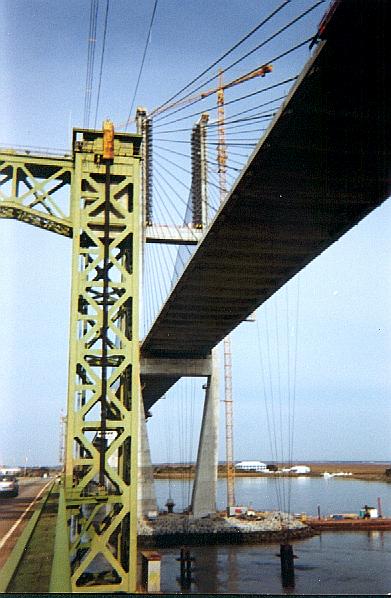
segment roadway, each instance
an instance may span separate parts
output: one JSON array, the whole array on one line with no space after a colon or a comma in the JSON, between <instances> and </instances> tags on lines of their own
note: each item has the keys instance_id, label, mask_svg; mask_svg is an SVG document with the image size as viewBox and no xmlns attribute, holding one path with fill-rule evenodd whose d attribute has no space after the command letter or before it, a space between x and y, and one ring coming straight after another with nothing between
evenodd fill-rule
<instances>
[{"instance_id":1,"label":"roadway","mask_svg":"<svg viewBox=\"0 0 391 598\"><path fill-rule=\"evenodd\" d=\"M36 478L19 480L19 497L0 497L0 569L3 567L29 519L34 511L34 506L33 502L48 483L48 479Z\"/></svg>"}]
</instances>

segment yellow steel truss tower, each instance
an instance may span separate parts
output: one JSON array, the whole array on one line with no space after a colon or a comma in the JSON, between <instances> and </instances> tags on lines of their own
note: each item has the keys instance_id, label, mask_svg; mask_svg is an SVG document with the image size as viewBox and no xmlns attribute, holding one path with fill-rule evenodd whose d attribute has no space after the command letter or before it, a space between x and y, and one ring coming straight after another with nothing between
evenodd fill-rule
<instances>
[{"instance_id":1,"label":"yellow steel truss tower","mask_svg":"<svg viewBox=\"0 0 391 598\"><path fill-rule=\"evenodd\" d=\"M68 532L64 533L63 572L70 570L70 584L64 580L64 587L81 592L134 592L136 588L137 560L137 454L140 393L139 370L139 314L141 227L139 176L141 135L114 133L111 123L104 123L104 130L73 130L73 156L46 156L8 150L0 151L0 218L14 218L59 234L73 238L69 376L64 500L60 499ZM69 209L67 214L60 206L65 197Z\"/></svg>"},{"instance_id":2,"label":"yellow steel truss tower","mask_svg":"<svg viewBox=\"0 0 391 598\"><path fill-rule=\"evenodd\" d=\"M71 578L73 591L80 589L95 591L136 591L137 487L137 437L140 395L139 372L139 263L141 228L139 201L139 170L140 138L133 135L116 135L105 148L102 132L76 131L74 135L74 181L72 191L73 248L67 443L66 452L65 487L66 504L71 523ZM109 128L104 133L111 135Z\"/></svg>"}]
</instances>

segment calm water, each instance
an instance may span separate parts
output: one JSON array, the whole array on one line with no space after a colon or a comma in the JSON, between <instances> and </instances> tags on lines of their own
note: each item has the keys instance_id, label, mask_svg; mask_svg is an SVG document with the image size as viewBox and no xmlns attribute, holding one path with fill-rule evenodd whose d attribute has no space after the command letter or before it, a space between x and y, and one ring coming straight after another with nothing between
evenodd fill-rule
<instances>
[{"instance_id":1,"label":"calm water","mask_svg":"<svg viewBox=\"0 0 391 598\"><path fill-rule=\"evenodd\" d=\"M366 504L377 508L377 497L381 498L384 516L391 516L391 484L353 480L346 478L311 478L305 476L291 479L283 478L237 478L235 484L236 504L251 505L258 510L274 510L281 509L297 513L305 512L309 514L317 515L317 505L320 505L322 515L338 512L358 512ZM190 503L192 482L177 480L155 480L159 508L163 509L169 494L169 487L176 505L175 510L181 511ZM226 482L221 478L218 482L218 490L217 497L218 509L224 509L226 505ZM289 492L290 494L290 510L289 507Z\"/></svg>"},{"instance_id":2,"label":"calm water","mask_svg":"<svg viewBox=\"0 0 391 598\"><path fill-rule=\"evenodd\" d=\"M279 551L279 545L257 545L244 547L218 546L198 548L192 546L191 553L195 560L193 567L195 582L192 586L192 592L215 593L275 593L316 594L384 594L391 592L391 532L377 532L337 533L328 532L304 541L294 543L294 553L299 557L295 561L295 590L284 590L281 583L279 558L275 556ZM179 585L175 577L179 575L178 549L158 549L162 556L162 592L179 592Z\"/></svg>"},{"instance_id":3,"label":"calm water","mask_svg":"<svg viewBox=\"0 0 391 598\"><path fill-rule=\"evenodd\" d=\"M294 544L295 560L295 590L284 590L281 583L279 558L275 556L279 551L279 545L192 547L191 552L195 558L194 567L195 582L192 586L192 592L281 593L310 594L386 594L391 592L391 532L325 532L320 535ZM359 481L336 478L302 478L291 479L291 511L315 514L320 503L322 515L337 512L357 512L365 504L377 507L377 497L381 497L384 516L391 516L391 484ZM239 478L236 482L236 498L238 504L252 504L255 509L276 509L288 503L289 489L288 479L283 481L272 478ZM162 592L178 592L180 588L176 579L179 574L178 549L158 549L162 555ZM187 481L175 480L170 483L171 494L176 503L175 511L188 504L191 497L191 486ZM167 480L157 480L156 485L159 507L163 508L168 496L169 485ZM218 487L218 507L223 509L225 505L225 481L220 479Z\"/></svg>"}]
</instances>

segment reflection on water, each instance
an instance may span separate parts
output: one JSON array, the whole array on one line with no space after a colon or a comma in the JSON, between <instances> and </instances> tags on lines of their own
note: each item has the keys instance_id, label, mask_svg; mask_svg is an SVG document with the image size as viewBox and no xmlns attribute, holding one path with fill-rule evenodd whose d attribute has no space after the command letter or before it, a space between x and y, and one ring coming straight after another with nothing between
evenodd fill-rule
<instances>
[{"instance_id":1,"label":"reflection on water","mask_svg":"<svg viewBox=\"0 0 391 598\"><path fill-rule=\"evenodd\" d=\"M298 558L295 562L295 590L284 589L281 582L279 558L275 555L279 552L279 545L191 547L191 552L195 559L193 566L195 582L192 586L192 592L213 593L254 593L339 594L347 593L364 594L385 594L391 591L391 574L389 565L391 553L391 532L370 532L334 533L328 532L310 539L294 543L294 551ZM179 574L179 563L175 560L180 549L159 549L162 555L162 592L178 592L180 588L176 579Z\"/></svg>"},{"instance_id":2,"label":"reflection on water","mask_svg":"<svg viewBox=\"0 0 391 598\"><path fill-rule=\"evenodd\" d=\"M302 485L307 484L307 485L311 483L311 478L310 478L307 476L297 476L299 477L295 478L298 484Z\"/></svg>"}]
</instances>

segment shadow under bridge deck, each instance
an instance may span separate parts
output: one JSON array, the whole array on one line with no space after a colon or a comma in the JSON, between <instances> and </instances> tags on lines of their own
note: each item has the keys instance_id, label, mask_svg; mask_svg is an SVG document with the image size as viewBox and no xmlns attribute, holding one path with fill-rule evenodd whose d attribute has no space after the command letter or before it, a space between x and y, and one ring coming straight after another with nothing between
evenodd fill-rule
<instances>
[{"instance_id":1,"label":"shadow under bridge deck","mask_svg":"<svg viewBox=\"0 0 391 598\"><path fill-rule=\"evenodd\" d=\"M391 3L387 0L340 0L328 21L325 34L266 133L260 141L164 305L141 346L141 358L202 358L242 321L311 261L385 200L390 195L390 113L386 87L390 51L389 30ZM166 377L143 375L143 399L147 411L180 376Z\"/></svg>"}]
</instances>

